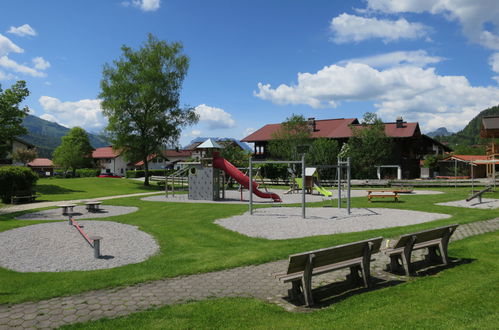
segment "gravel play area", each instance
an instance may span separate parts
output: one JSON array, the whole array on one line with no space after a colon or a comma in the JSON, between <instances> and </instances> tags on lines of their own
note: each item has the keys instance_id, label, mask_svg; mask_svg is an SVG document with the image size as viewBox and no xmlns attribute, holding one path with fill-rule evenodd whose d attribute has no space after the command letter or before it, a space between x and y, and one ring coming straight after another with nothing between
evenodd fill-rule
<instances>
[{"instance_id":1,"label":"gravel play area","mask_svg":"<svg viewBox=\"0 0 499 330\"><path fill-rule=\"evenodd\" d=\"M102 218L121 215L132 213L137 211L139 209L136 207L112 206L113 205L101 205L100 210L95 212L91 212L87 211L84 205L76 205L73 210L74 211L73 216L77 218L77 220L82 219L87 219ZM54 209L50 209L21 215L15 218L21 220L67 220L69 215L63 215L61 207Z\"/></svg>"},{"instance_id":2,"label":"gravel play area","mask_svg":"<svg viewBox=\"0 0 499 330\"><path fill-rule=\"evenodd\" d=\"M252 216L248 212L242 215L217 220L214 222L228 229L248 236L276 240L343 233L410 225L448 218L451 215L416 211L379 208L359 208L351 209L351 215L347 214L346 209L328 208L306 208L306 219L301 218L301 208L279 207L281 208L271 208L257 209Z\"/></svg>"},{"instance_id":3,"label":"gravel play area","mask_svg":"<svg viewBox=\"0 0 499 330\"><path fill-rule=\"evenodd\" d=\"M479 202L478 199L474 199L468 202L465 200L454 201L441 203L437 203L436 205L448 206L461 207L469 208L486 209L494 209L499 208L499 199L482 198L482 203Z\"/></svg>"},{"instance_id":4,"label":"gravel play area","mask_svg":"<svg viewBox=\"0 0 499 330\"><path fill-rule=\"evenodd\" d=\"M196 200L189 200L187 194L176 194L173 197L170 193L168 197L164 195L158 195L141 198L145 201L170 202L202 203L223 203L246 204L248 203L249 190L244 190L242 200L241 199L241 194L239 191L229 190L225 194L225 199L218 201ZM301 203L302 199L301 193L285 194L286 190L274 189L269 190L269 192L273 192L280 196L282 200L282 204L288 204ZM336 199L338 195L337 190L333 190L333 196L330 198L326 198L314 191L314 194L306 194L306 202L320 202L331 198ZM404 196L437 194L443 194L439 191L427 190L415 190L410 193L400 193L398 198L403 200ZM254 194L253 199L254 204L273 204L272 199L263 199L255 195ZM351 189L351 197L362 197L367 196L367 190ZM345 190L342 194L343 198L347 198Z\"/></svg>"},{"instance_id":5,"label":"gravel play area","mask_svg":"<svg viewBox=\"0 0 499 330\"><path fill-rule=\"evenodd\" d=\"M129 264L142 262L159 251L159 246L152 236L140 230L135 226L108 221L87 221L77 222L89 236L95 235L103 238L100 243L102 258L95 259L93 249L75 227L65 222L56 222L31 225L6 231L0 233L0 266L19 272L54 272L104 269L117 267Z\"/></svg>"}]
</instances>

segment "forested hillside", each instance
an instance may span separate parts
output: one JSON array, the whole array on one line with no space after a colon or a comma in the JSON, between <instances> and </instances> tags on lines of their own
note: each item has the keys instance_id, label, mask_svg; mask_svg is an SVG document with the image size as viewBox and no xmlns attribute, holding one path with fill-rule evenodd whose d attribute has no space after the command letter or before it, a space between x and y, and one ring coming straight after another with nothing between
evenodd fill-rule
<instances>
[{"instance_id":1,"label":"forested hillside","mask_svg":"<svg viewBox=\"0 0 499 330\"><path fill-rule=\"evenodd\" d=\"M484 154L485 150L484 146L487 142L487 140L480 139L481 117L494 115L499 116L499 106L495 106L481 112L474 118L460 131L448 136L441 136L435 137L441 142L448 143L450 147L454 149L457 154Z\"/></svg>"},{"instance_id":2,"label":"forested hillside","mask_svg":"<svg viewBox=\"0 0 499 330\"><path fill-rule=\"evenodd\" d=\"M66 135L69 131L69 129L56 123L48 121L32 115L29 115L24 118L23 125L28 130L28 134L20 137L22 139L36 146L39 157L50 158L52 157L52 153L61 142L61 137ZM109 142L103 137L94 134L88 133L88 135L91 145L95 148L109 145Z\"/></svg>"}]
</instances>

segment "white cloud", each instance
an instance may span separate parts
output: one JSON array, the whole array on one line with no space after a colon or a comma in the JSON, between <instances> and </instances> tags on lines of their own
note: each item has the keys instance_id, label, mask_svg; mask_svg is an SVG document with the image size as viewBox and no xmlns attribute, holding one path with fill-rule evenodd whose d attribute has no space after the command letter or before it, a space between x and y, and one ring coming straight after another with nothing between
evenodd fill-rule
<instances>
[{"instance_id":1,"label":"white cloud","mask_svg":"<svg viewBox=\"0 0 499 330\"><path fill-rule=\"evenodd\" d=\"M6 56L1 56L0 59L0 66L13 71L29 75L35 77L44 77L47 75L46 74L35 69L18 63L15 61L10 59Z\"/></svg>"},{"instance_id":2,"label":"white cloud","mask_svg":"<svg viewBox=\"0 0 499 330\"><path fill-rule=\"evenodd\" d=\"M44 113L46 114L41 115L40 118L41 118L48 121L57 123L57 121L56 117L50 114Z\"/></svg>"},{"instance_id":3,"label":"white cloud","mask_svg":"<svg viewBox=\"0 0 499 330\"><path fill-rule=\"evenodd\" d=\"M499 1L495 0L468 1L458 0L367 0L367 6L368 10L379 11L386 13L395 13L410 12L419 13L428 12L432 14L442 14L447 20L456 20L462 25L463 33L470 40L491 49L499 50L499 35L496 33L499 28ZM494 26L493 32L486 28L489 23Z\"/></svg>"},{"instance_id":4,"label":"white cloud","mask_svg":"<svg viewBox=\"0 0 499 330\"><path fill-rule=\"evenodd\" d=\"M337 43L343 43L352 41L357 42L374 38L379 38L386 42L395 41L401 39L416 39L426 36L430 29L421 23L411 23L402 18L395 21L375 18L367 18L344 13L332 19L330 28L334 34L333 41Z\"/></svg>"},{"instance_id":5,"label":"white cloud","mask_svg":"<svg viewBox=\"0 0 499 330\"><path fill-rule=\"evenodd\" d=\"M206 123L210 129L225 128L230 128L235 126L235 122L232 118L232 115L219 108L213 107L208 106L204 104L200 104L195 108L195 112L199 115L200 121Z\"/></svg>"},{"instance_id":6,"label":"white cloud","mask_svg":"<svg viewBox=\"0 0 499 330\"><path fill-rule=\"evenodd\" d=\"M10 53L22 53L25 51L24 50L15 44L8 38L0 34L0 56L2 56L6 55Z\"/></svg>"},{"instance_id":7,"label":"white cloud","mask_svg":"<svg viewBox=\"0 0 499 330\"><path fill-rule=\"evenodd\" d=\"M36 57L32 59L32 60L34 64L34 67L39 70L45 70L51 66L50 63L41 57Z\"/></svg>"},{"instance_id":8,"label":"white cloud","mask_svg":"<svg viewBox=\"0 0 499 330\"><path fill-rule=\"evenodd\" d=\"M139 8L143 11L155 11L159 9L160 8L161 0L134 0L130 1L124 1L120 4L126 7L132 5Z\"/></svg>"},{"instance_id":9,"label":"white cloud","mask_svg":"<svg viewBox=\"0 0 499 330\"><path fill-rule=\"evenodd\" d=\"M18 27L11 26L9 30L6 32L9 33L14 34L20 36L24 36L28 35L31 36L35 36L38 34L37 33L29 24L25 24Z\"/></svg>"},{"instance_id":10,"label":"white cloud","mask_svg":"<svg viewBox=\"0 0 499 330\"><path fill-rule=\"evenodd\" d=\"M197 137L201 135L202 133L202 131L198 130L192 130L190 135L193 137Z\"/></svg>"},{"instance_id":11,"label":"white cloud","mask_svg":"<svg viewBox=\"0 0 499 330\"><path fill-rule=\"evenodd\" d=\"M7 74L1 71L0 72L0 81L4 80L2 81L12 80L16 79L16 76L10 73L7 73Z\"/></svg>"},{"instance_id":12,"label":"white cloud","mask_svg":"<svg viewBox=\"0 0 499 330\"><path fill-rule=\"evenodd\" d=\"M403 66L380 70L361 63L349 63L344 66L336 65L327 66L315 73L298 73L298 84L291 86L283 84L273 89L269 84L258 83L259 91L254 93L257 97L279 104L305 104L316 108L323 107L337 107L341 102L354 101L363 101L374 102L379 114L387 120L392 120L399 115L403 115L406 119L419 121L425 129L429 130L439 128L444 122L446 127L455 130L459 129L483 109L499 104L499 88L491 87L471 86L468 80L462 76L441 76L436 74L433 68L422 68L414 66Z\"/></svg>"},{"instance_id":13,"label":"white cloud","mask_svg":"<svg viewBox=\"0 0 499 330\"><path fill-rule=\"evenodd\" d=\"M341 61L337 64L343 65L349 63L362 63L377 68L382 68L405 65L411 65L419 67L424 67L430 64L434 64L442 61L445 58L434 56L429 56L425 50L418 50L416 51L401 51L393 52L371 56L351 59Z\"/></svg>"},{"instance_id":14,"label":"white cloud","mask_svg":"<svg viewBox=\"0 0 499 330\"><path fill-rule=\"evenodd\" d=\"M100 105L101 101L97 99L85 99L73 102L62 102L56 98L48 96L40 96L39 101L45 113L46 118L51 118L61 124L70 127L78 126L92 130L97 130L102 128L107 124L102 114L102 110Z\"/></svg>"}]
</instances>

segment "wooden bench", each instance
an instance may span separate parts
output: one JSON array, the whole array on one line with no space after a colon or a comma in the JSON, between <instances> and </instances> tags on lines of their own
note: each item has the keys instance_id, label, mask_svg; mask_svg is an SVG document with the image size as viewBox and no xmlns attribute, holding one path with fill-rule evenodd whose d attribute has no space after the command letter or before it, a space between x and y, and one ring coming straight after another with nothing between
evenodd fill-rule
<instances>
[{"instance_id":1,"label":"wooden bench","mask_svg":"<svg viewBox=\"0 0 499 330\"><path fill-rule=\"evenodd\" d=\"M65 215L73 213L73 208L77 205L75 204L61 204L56 206L62 208L62 214Z\"/></svg>"},{"instance_id":2,"label":"wooden bench","mask_svg":"<svg viewBox=\"0 0 499 330\"><path fill-rule=\"evenodd\" d=\"M446 266L448 263L448 256L447 249L450 237L459 225L455 224L453 225L445 226L419 232L403 235L399 239L396 243L393 248L389 249L385 252L390 258L390 270L393 272L399 271L402 267L408 277L412 273L411 255L414 250L428 248L429 252L428 256L432 260L436 261L441 260ZM440 253L440 259L437 254L437 249Z\"/></svg>"},{"instance_id":3,"label":"wooden bench","mask_svg":"<svg viewBox=\"0 0 499 330\"><path fill-rule=\"evenodd\" d=\"M16 195L11 196L11 204L18 204L16 203L23 200L27 200L29 202L34 202L37 197L40 197L40 195L37 195L36 192L26 191L28 192L20 192L16 193Z\"/></svg>"},{"instance_id":4,"label":"wooden bench","mask_svg":"<svg viewBox=\"0 0 499 330\"><path fill-rule=\"evenodd\" d=\"M274 274L274 276L285 283L292 282L292 288L289 292L290 297L294 298L303 294L304 299L307 306L313 305L312 288L312 276L318 275L345 268L350 268L351 275L351 279L357 281L362 280L364 286L369 288L370 282L370 263L372 254L379 252L380 246L382 241L382 237L378 237L372 239L311 251L290 255L289 260L288 268L286 272ZM361 274L361 278L359 276L359 270Z\"/></svg>"},{"instance_id":5,"label":"wooden bench","mask_svg":"<svg viewBox=\"0 0 499 330\"><path fill-rule=\"evenodd\" d=\"M398 202L398 191L396 190L368 190L368 201L371 202L373 197L386 198L394 198L394 202Z\"/></svg>"},{"instance_id":6,"label":"wooden bench","mask_svg":"<svg viewBox=\"0 0 499 330\"><path fill-rule=\"evenodd\" d=\"M100 210L100 205L103 203L99 201L89 201L84 203L88 212L96 212Z\"/></svg>"}]
</instances>

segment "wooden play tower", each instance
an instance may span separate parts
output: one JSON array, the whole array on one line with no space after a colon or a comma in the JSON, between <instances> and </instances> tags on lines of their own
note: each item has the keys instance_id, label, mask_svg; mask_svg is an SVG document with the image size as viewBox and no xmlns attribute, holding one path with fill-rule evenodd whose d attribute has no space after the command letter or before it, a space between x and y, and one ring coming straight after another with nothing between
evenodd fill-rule
<instances>
[{"instance_id":1,"label":"wooden play tower","mask_svg":"<svg viewBox=\"0 0 499 330\"><path fill-rule=\"evenodd\" d=\"M484 116L482 120L480 135L483 138L491 139L490 143L486 146L486 154L490 163L486 164L487 177L491 177L495 174L494 167L496 165L495 160L499 160L499 143L496 142L499 137L499 116Z\"/></svg>"}]
</instances>

